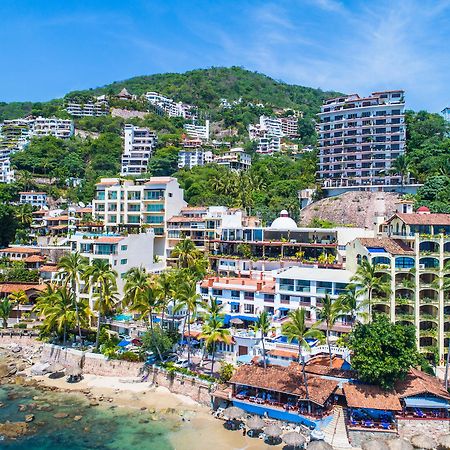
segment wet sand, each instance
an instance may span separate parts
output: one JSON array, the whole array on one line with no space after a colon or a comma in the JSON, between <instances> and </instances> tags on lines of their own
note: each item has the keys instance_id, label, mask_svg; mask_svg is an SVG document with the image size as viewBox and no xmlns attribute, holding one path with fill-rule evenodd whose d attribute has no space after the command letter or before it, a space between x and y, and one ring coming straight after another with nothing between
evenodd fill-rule
<instances>
[{"instance_id":1,"label":"wet sand","mask_svg":"<svg viewBox=\"0 0 450 450\"><path fill-rule=\"evenodd\" d=\"M172 414L179 416L181 424L179 429L170 434L169 438L175 450L212 450L238 449L255 450L274 448L282 448L282 444L276 447L265 444L262 440L243 436L242 431L230 431L225 429L222 420L214 418L208 408L199 404L187 396L173 394L165 387L153 387L146 383L131 383L120 381L127 379L115 377L104 377L86 374L83 380L73 384L67 383L65 377L57 379L51 379L46 376L32 376L33 380L37 381L39 385L56 388L63 391L68 391L85 396L87 391L90 399L106 406L115 405L121 407L140 409L145 408L166 413L170 410Z\"/></svg>"}]
</instances>

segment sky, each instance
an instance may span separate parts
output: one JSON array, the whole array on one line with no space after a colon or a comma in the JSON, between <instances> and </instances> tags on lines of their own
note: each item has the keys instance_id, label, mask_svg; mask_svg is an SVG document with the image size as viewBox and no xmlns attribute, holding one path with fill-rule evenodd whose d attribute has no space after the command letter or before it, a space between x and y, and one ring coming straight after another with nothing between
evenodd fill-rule
<instances>
[{"instance_id":1,"label":"sky","mask_svg":"<svg viewBox=\"0 0 450 450\"><path fill-rule=\"evenodd\" d=\"M436 112L450 104L450 0L234 0L0 0L0 101L43 101L62 96L69 91L99 86L134 76L166 72L183 72L187 70L215 66L241 66L289 83L364 95L385 89L405 89L408 108L425 109Z\"/></svg>"}]
</instances>

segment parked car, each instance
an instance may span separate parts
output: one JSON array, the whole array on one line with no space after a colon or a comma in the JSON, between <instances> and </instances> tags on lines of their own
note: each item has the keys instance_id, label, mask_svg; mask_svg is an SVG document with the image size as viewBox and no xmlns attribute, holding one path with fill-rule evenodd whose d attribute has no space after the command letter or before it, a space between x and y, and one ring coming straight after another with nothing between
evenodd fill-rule
<instances>
[{"instance_id":1,"label":"parked car","mask_svg":"<svg viewBox=\"0 0 450 450\"><path fill-rule=\"evenodd\" d=\"M185 368L189 368L190 365L188 360L186 359L182 359L180 360L179 360L174 364L176 367Z\"/></svg>"},{"instance_id":2,"label":"parked car","mask_svg":"<svg viewBox=\"0 0 450 450\"><path fill-rule=\"evenodd\" d=\"M163 359L165 363L170 362L174 362L175 364L178 360L179 359L177 355L175 354L168 354L163 356Z\"/></svg>"}]
</instances>

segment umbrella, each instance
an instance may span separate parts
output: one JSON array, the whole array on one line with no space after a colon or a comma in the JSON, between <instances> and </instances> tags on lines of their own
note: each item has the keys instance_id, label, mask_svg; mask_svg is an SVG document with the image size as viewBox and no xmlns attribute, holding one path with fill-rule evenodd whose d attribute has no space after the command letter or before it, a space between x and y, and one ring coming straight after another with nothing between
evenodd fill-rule
<instances>
[{"instance_id":1,"label":"umbrella","mask_svg":"<svg viewBox=\"0 0 450 450\"><path fill-rule=\"evenodd\" d=\"M401 438L397 438L399 439L390 439L386 441L390 449L391 450L413 450L411 443Z\"/></svg>"},{"instance_id":2,"label":"umbrella","mask_svg":"<svg viewBox=\"0 0 450 450\"><path fill-rule=\"evenodd\" d=\"M241 325L245 323L241 320L242 319L237 318L234 318L230 320L230 323L234 325Z\"/></svg>"},{"instance_id":3,"label":"umbrella","mask_svg":"<svg viewBox=\"0 0 450 450\"><path fill-rule=\"evenodd\" d=\"M81 369L77 367L66 368L66 375L68 376L72 376L77 377L75 376L80 376L82 373Z\"/></svg>"},{"instance_id":4,"label":"umbrella","mask_svg":"<svg viewBox=\"0 0 450 450\"><path fill-rule=\"evenodd\" d=\"M411 441L411 442L414 448L415 448L426 450L431 450L435 448L437 444L436 443L436 442L431 436L423 434L419 434L412 436Z\"/></svg>"},{"instance_id":5,"label":"umbrella","mask_svg":"<svg viewBox=\"0 0 450 450\"><path fill-rule=\"evenodd\" d=\"M282 430L279 426L275 424L271 424L266 427L264 431L267 436L273 438L275 438L281 436L282 432Z\"/></svg>"},{"instance_id":6,"label":"umbrella","mask_svg":"<svg viewBox=\"0 0 450 450\"><path fill-rule=\"evenodd\" d=\"M302 447L306 442L306 438L297 432L293 431L286 434L282 436L283 441L289 446L296 448L297 447Z\"/></svg>"},{"instance_id":7,"label":"umbrella","mask_svg":"<svg viewBox=\"0 0 450 450\"><path fill-rule=\"evenodd\" d=\"M64 368L64 366L58 363L53 363L48 367L47 371L52 373L59 372L63 370Z\"/></svg>"},{"instance_id":8,"label":"umbrella","mask_svg":"<svg viewBox=\"0 0 450 450\"><path fill-rule=\"evenodd\" d=\"M308 444L307 449L308 450L333 450L332 446L329 444L322 440L320 441L312 441Z\"/></svg>"},{"instance_id":9,"label":"umbrella","mask_svg":"<svg viewBox=\"0 0 450 450\"><path fill-rule=\"evenodd\" d=\"M266 424L265 423L261 417L257 416L252 416L247 420L246 424L249 429L258 430L260 430L265 427Z\"/></svg>"},{"instance_id":10,"label":"umbrella","mask_svg":"<svg viewBox=\"0 0 450 450\"><path fill-rule=\"evenodd\" d=\"M450 434L443 434L445 435L441 435L438 439L438 449L441 450L450 450Z\"/></svg>"},{"instance_id":11,"label":"umbrella","mask_svg":"<svg viewBox=\"0 0 450 450\"><path fill-rule=\"evenodd\" d=\"M313 430L310 435L311 440L317 440L315 441L324 440L325 436L322 430L316 428L316 429Z\"/></svg>"},{"instance_id":12,"label":"umbrella","mask_svg":"<svg viewBox=\"0 0 450 450\"><path fill-rule=\"evenodd\" d=\"M363 442L361 446L362 450L389 450L388 446L384 440L379 440L373 439L375 440L371 440Z\"/></svg>"},{"instance_id":13,"label":"umbrella","mask_svg":"<svg viewBox=\"0 0 450 450\"><path fill-rule=\"evenodd\" d=\"M245 415L245 411L240 408L233 406L227 408L224 412L224 416L228 418L230 420L236 420L241 418Z\"/></svg>"},{"instance_id":14,"label":"umbrella","mask_svg":"<svg viewBox=\"0 0 450 450\"><path fill-rule=\"evenodd\" d=\"M131 342L132 341L123 340L119 342L118 345L120 347L124 347L128 346Z\"/></svg>"}]
</instances>

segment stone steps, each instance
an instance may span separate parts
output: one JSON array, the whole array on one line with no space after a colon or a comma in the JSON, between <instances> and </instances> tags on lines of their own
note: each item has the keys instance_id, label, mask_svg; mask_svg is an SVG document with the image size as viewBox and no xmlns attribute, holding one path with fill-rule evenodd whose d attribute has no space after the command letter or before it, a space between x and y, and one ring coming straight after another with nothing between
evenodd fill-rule
<instances>
[{"instance_id":1,"label":"stone steps","mask_svg":"<svg viewBox=\"0 0 450 450\"><path fill-rule=\"evenodd\" d=\"M335 450L343 450L353 448L349 442L346 429L344 412L341 406L336 406L334 410L333 418L329 425L326 426L323 430L325 437L325 441L331 445L332 445Z\"/></svg>"}]
</instances>

